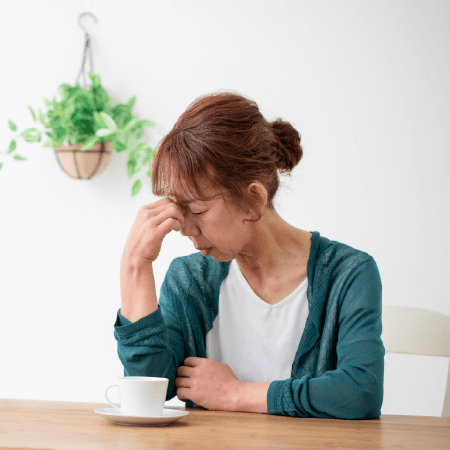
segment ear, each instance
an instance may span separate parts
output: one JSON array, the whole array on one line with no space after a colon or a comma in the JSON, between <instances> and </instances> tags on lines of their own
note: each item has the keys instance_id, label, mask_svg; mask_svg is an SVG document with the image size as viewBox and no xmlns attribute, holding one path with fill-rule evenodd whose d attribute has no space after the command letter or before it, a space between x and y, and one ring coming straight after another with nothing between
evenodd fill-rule
<instances>
[{"instance_id":1,"label":"ear","mask_svg":"<svg viewBox=\"0 0 450 450\"><path fill-rule=\"evenodd\" d=\"M247 188L248 192L253 194L254 196L255 194L259 197L258 204L258 205L260 209L260 213L262 214L264 209L267 204L268 200L268 194L266 189L262 183L258 182L252 182Z\"/></svg>"}]
</instances>

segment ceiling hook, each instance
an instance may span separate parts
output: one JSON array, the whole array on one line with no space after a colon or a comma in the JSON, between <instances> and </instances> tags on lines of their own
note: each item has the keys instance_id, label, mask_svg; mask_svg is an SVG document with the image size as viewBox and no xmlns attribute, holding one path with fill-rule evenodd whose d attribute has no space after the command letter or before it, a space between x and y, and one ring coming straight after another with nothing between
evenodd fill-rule
<instances>
[{"instance_id":1,"label":"ceiling hook","mask_svg":"<svg viewBox=\"0 0 450 450\"><path fill-rule=\"evenodd\" d=\"M78 22L79 26L83 29L86 34L89 34L82 24L81 22L81 18L85 15L89 15L90 16L94 19L94 23L97 23L97 19L96 18L92 13L88 12L84 12L80 14L78 18Z\"/></svg>"}]
</instances>

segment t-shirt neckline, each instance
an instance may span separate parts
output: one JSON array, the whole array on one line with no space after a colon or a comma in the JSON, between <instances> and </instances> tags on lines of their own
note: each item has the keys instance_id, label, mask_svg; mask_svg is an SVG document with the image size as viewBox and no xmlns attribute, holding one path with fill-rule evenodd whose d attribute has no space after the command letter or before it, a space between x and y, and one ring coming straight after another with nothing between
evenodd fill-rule
<instances>
[{"instance_id":1,"label":"t-shirt neckline","mask_svg":"<svg viewBox=\"0 0 450 450\"><path fill-rule=\"evenodd\" d=\"M272 309L282 307L298 294L305 286L308 282L308 277L305 278L290 294L280 301L273 305L268 303L258 296L251 287L242 272L236 260L234 258L231 263L232 263L233 269L240 282L244 287L257 302L266 307Z\"/></svg>"}]
</instances>

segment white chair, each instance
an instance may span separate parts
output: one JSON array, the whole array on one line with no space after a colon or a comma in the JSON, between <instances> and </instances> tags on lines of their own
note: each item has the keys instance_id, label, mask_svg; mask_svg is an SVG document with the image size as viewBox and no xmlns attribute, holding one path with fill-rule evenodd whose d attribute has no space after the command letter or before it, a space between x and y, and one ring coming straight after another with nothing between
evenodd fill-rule
<instances>
[{"instance_id":1,"label":"white chair","mask_svg":"<svg viewBox=\"0 0 450 450\"><path fill-rule=\"evenodd\" d=\"M408 307L383 305L382 312L382 323L383 327L382 338L386 352L450 357L450 316L440 313L424 309ZM450 417L450 360L449 362L449 370L442 414L443 417Z\"/></svg>"}]
</instances>

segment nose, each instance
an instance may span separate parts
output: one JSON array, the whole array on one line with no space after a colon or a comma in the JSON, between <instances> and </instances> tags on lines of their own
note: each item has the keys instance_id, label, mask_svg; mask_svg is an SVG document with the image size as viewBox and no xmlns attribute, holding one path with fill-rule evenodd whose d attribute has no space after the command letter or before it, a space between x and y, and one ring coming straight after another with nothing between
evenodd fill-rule
<instances>
[{"instance_id":1,"label":"nose","mask_svg":"<svg viewBox=\"0 0 450 450\"><path fill-rule=\"evenodd\" d=\"M194 222L189 218L189 214L187 214L183 217L185 217L185 225L181 227L180 234L183 236L199 236L201 233L200 229L196 226Z\"/></svg>"}]
</instances>

